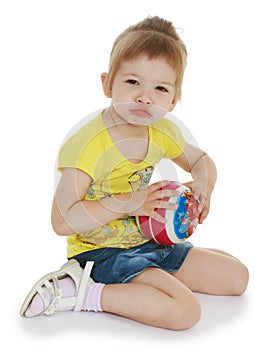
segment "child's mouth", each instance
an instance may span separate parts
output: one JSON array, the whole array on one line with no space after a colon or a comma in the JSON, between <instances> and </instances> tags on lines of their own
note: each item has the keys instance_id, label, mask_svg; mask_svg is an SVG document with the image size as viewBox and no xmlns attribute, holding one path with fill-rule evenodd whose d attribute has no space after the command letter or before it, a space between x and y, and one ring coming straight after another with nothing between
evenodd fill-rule
<instances>
[{"instance_id":1,"label":"child's mouth","mask_svg":"<svg viewBox=\"0 0 261 350\"><path fill-rule=\"evenodd\" d=\"M152 116L152 115L148 110L140 108L136 109L131 109L130 112L135 115L140 117L151 118Z\"/></svg>"}]
</instances>

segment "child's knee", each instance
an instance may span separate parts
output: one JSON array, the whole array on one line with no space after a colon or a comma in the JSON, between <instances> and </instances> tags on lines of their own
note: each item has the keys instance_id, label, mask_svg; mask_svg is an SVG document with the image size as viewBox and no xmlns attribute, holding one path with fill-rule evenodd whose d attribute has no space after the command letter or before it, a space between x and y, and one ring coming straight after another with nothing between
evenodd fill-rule
<instances>
[{"instance_id":1,"label":"child's knee","mask_svg":"<svg viewBox=\"0 0 261 350\"><path fill-rule=\"evenodd\" d=\"M169 315L168 320L169 318L169 323L168 328L175 330L182 330L186 329L191 328L196 325L199 321L201 316L201 308L199 302L195 296L191 296L190 299L186 298L186 300L182 300L178 303L175 303L174 307L173 308L173 312L169 311Z\"/></svg>"},{"instance_id":2,"label":"child's knee","mask_svg":"<svg viewBox=\"0 0 261 350\"><path fill-rule=\"evenodd\" d=\"M235 295L242 295L245 291L247 287L249 279L249 272L246 266L240 262L237 262L237 265L235 271L233 283L233 290L232 294Z\"/></svg>"},{"instance_id":3,"label":"child's knee","mask_svg":"<svg viewBox=\"0 0 261 350\"><path fill-rule=\"evenodd\" d=\"M186 301L186 304L182 305L180 312L180 329L185 329L190 328L197 324L199 322L201 315L201 308L198 300L194 296L190 301Z\"/></svg>"}]
</instances>

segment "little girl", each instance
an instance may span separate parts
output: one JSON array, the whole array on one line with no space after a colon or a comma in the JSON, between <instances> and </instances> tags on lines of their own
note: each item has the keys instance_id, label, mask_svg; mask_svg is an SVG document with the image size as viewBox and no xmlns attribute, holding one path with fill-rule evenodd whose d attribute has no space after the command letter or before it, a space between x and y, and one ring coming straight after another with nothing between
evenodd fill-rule
<instances>
[{"instance_id":1,"label":"little girl","mask_svg":"<svg viewBox=\"0 0 261 350\"><path fill-rule=\"evenodd\" d=\"M162 181L149 185L155 165L163 158L169 159L186 171L191 173L192 181L189 185L198 204L199 223L203 223L208 214L211 196L216 180L216 168L211 158L202 150L186 143L177 125L163 117L172 110L181 97L181 86L186 63L186 49L171 23L158 17L150 17L125 30L116 40L112 49L108 73L102 73L101 78L105 95L111 99L111 105L83 127L66 142L60 151L58 165L62 175L55 193L52 210L52 226L58 235L67 236L68 246L68 262L59 270L46 275L38 281L27 296L21 309L21 314L28 317L44 314L52 314L58 310L63 310L107 312L120 315L145 324L175 330L186 329L196 324L200 318L200 306L194 292L222 295L240 295L245 291L248 281L248 269L238 260L223 251L193 247L188 241L171 246L164 246L151 242L141 234L136 224L135 215L146 215L164 224L165 219L155 211L156 207L174 210L175 206L162 198L176 196L176 191L162 189L169 181Z\"/></svg>"}]
</instances>

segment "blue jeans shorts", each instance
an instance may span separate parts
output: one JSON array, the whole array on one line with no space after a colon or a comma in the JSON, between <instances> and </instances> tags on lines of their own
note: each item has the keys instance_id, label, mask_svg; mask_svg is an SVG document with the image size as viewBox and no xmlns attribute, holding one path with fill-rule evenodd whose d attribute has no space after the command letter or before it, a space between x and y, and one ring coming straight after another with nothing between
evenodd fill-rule
<instances>
[{"instance_id":1,"label":"blue jeans shorts","mask_svg":"<svg viewBox=\"0 0 261 350\"><path fill-rule=\"evenodd\" d=\"M159 268L167 272L172 273L176 272L182 265L190 249L193 247L191 243L185 242L170 246L164 246L150 241L140 245L129 249L115 248L105 248L88 251L72 257L78 261L83 269L87 261L94 261L94 264L91 275L94 281L107 284L129 283L134 277L138 275L148 267L154 267Z\"/></svg>"}]
</instances>

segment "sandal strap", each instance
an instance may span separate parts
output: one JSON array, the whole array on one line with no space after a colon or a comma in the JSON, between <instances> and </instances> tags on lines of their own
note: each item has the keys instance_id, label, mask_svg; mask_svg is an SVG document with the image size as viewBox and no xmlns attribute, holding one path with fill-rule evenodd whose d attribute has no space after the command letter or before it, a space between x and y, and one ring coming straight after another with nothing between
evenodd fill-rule
<instances>
[{"instance_id":1,"label":"sandal strap","mask_svg":"<svg viewBox=\"0 0 261 350\"><path fill-rule=\"evenodd\" d=\"M45 298L43 299L45 307L43 313L47 315L51 315L55 313L61 303L63 295L62 291L60 290L57 277L54 276L51 280L53 282L53 286L47 279L44 284L44 285L49 293L49 299ZM43 296L45 294L43 293L39 295ZM40 289L44 290L42 288L38 288Z\"/></svg>"},{"instance_id":2,"label":"sandal strap","mask_svg":"<svg viewBox=\"0 0 261 350\"><path fill-rule=\"evenodd\" d=\"M63 294L59 287L58 278L55 276L52 278L53 286L46 280L44 284L48 290L49 293L49 301L44 292L40 294L43 298L44 303L45 307L44 314L51 315L55 313L55 311L60 309L63 310L67 308L74 307L74 311L81 311L87 287L91 282L90 275L94 262L87 262L83 270L81 279L80 284L78 288L78 294L76 289L77 296L63 298ZM50 299L51 295L51 301Z\"/></svg>"},{"instance_id":3,"label":"sandal strap","mask_svg":"<svg viewBox=\"0 0 261 350\"><path fill-rule=\"evenodd\" d=\"M91 282L90 279L90 275L94 262L92 261L88 261L85 266L83 270L83 272L79 287L78 292L78 293L74 309L74 311L81 311L84 300L85 294L86 294L86 290L88 286Z\"/></svg>"},{"instance_id":4,"label":"sandal strap","mask_svg":"<svg viewBox=\"0 0 261 350\"><path fill-rule=\"evenodd\" d=\"M50 298L52 295L48 288L47 287L47 291L45 288L42 288L46 286L45 285L44 283L43 286L39 286L37 289L37 292L40 296L44 304L44 309L45 311L48 307L50 303ZM49 294L48 292L49 290Z\"/></svg>"}]
</instances>

